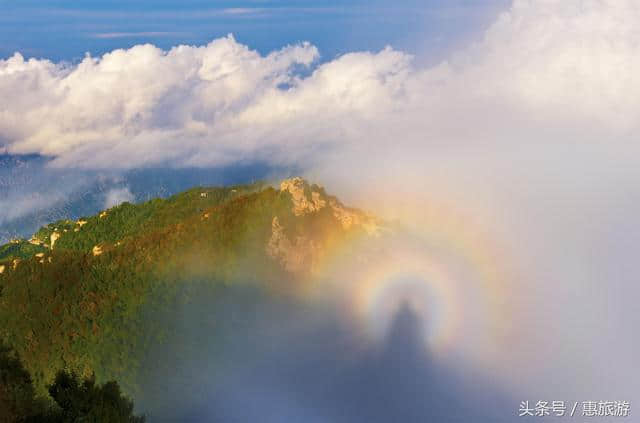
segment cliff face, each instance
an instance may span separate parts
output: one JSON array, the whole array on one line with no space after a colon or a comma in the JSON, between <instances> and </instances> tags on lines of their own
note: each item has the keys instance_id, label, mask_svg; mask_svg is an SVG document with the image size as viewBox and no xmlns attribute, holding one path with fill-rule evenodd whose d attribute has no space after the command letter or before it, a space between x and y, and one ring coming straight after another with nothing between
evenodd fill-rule
<instances>
[{"instance_id":1,"label":"cliff face","mask_svg":"<svg viewBox=\"0 0 640 423\"><path fill-rule=\"evenodd\" d=\"M287 272L294 273L300 273L313 271L315 262L316 264L322 251L320 243L303 235L298 235L291 239L286 235L284 227L280 223L278 217L274 217L272 221L272 235L266 247L266 251L269 256L280 263Z\"/></svg>"},{"instance_id":2,"label":"cliff face","mask_svg":"<svg viewBox=\"0 0 640 423\"><path fill-rule=\"evenodd\" d=\"M277 216L273 216L271 237L266 247L267 254L275 260L279 261L288 272L295 273L313 273L325 250L324 244L327 237L338 232L347 232L353 230L360 230L371 236L378 236L380 228L378 220L372 216L357 210L346 207L337 198L327 195L322 187L311 185L302 178L297 177L281 181L279 193L291 195L291 211L294 216L312 218L322 216L327 224L320 236L316 233L312 234L299 231L290 235Z\"/></svg>"}]
</instances>

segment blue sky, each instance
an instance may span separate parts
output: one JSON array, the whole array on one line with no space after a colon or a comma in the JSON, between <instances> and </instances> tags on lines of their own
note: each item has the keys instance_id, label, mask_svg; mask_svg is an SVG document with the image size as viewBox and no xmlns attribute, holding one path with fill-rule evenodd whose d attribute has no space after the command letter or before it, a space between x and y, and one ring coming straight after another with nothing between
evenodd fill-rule
<instances>
[{"instance_id":1,"label":"blue sky","mask_svg":"<svg viewBox=\"0 0 640 423\"><path fill-rule=\"evenodd\" d=\"M318 47L325 60L347 52L361 50L379 50L388 45L437 61L454 47L467 41L490 23L498 12L508 6L508 0L473 1L469 0L407 0L398 2L385 0L254 0L244 1L162 0L124 1L120 0L71 2L67 1L0 1L0 57L6 57L18 51L27 57L48 58L54 60L76 61L89 52L94 56L118 48L149 42L165 49L178 44L203 44L232 32L240 42L264 53L298 41L309 41Z\"/></svg>"}]
</instances>

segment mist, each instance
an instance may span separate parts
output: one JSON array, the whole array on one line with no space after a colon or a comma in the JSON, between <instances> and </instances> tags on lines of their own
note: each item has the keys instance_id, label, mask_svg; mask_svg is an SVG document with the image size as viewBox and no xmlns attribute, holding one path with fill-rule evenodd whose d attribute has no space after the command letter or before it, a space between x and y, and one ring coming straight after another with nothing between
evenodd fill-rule
<instances>
[{"instance_id":1,"label":"mist","mask_svg":"<svg viewBox=\"0 0 640 423\"><path fill-rule=\"evenodd\" d=\"M640 241L636 202L640 192L637 185L636 155L632 148L612 151L611 146L564 145L558 144L542 146L519 145L517 149L471 151L465 147L420 156L420 164L403 155L392 161L394 152L389 151L384 160L371 157L357 178L337 170L343 165L337 162L312 174L311 179L328 180L328 189L380 215L406 222L419 234L425 224L434 227L429 236L436 240L462 237L462 243L489 252L504 276L501 287L508 310L501 318L506 326L503 338L493 345L499 351L480 366L492 370L512 392L518 392L522 398L560 398L584 401L588 398L626 397L635 399L640 391L635 363L640 347L637 337L623 335L634 333L640 320L635 301L640 292L635 280L635 246ZM495 341L488 338L461 339L457 346L462 349L483 349Z\"/></svg>"},{"instance_id":2,"label":"mist","mask_svg":"<svg viewBox=\"0 0 640 423\"><path fill-rule=\"evenodd\" d=\"M251 285L212 288L210 284L200 282L190 287L187 301L167 321L174 336L148 356L146 371L151 375L143 385L137 407L153 422L174 421L195 422L206 421L325 422L452 421L470 421L489 422L512 421L518 404L493 381L430 356L422 335L425 322L406 304L400 304L395 311L392 323L384 339L375 344L365 342L352 322L344 318L334 306L305 303L277 296Z\"/></svg>"}]
</instances>

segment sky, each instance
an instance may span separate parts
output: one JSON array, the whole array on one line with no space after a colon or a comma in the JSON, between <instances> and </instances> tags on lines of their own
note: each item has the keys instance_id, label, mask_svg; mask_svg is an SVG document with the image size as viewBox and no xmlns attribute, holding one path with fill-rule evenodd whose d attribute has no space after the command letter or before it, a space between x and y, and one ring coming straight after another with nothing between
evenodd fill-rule
<instances>
[{"instance_id":1,"label":"sky","mask_svg":"<svg viewBox=\"0 0 640 423\"><path fill-rule=\"evenodd\" d=\"M509 4L506 0L494 0L483 2L460 0L442 2L433 0L390 2L382 0L329 1L262 0L244 1L88 1L80 2L58 1L16 1L4 0L0 2L3 12L0 17L0 58L18 51L29 57L44 57L54 60L79 61L88 52L96 56L114 49L148 42L166 49L179 44L200 45L233 32L239 41L263 53L302 41L314 41L326 59L355 50L378 50L388 45L411 50L416 48L415 39L421 38L420 49L428 50L431 58L443 55L451 45L462 43L488 23L490 17Z\"/></svg>"},{"instance_id":2,"label":"sky","mask_svg":"<svg viewBox=\"0 0 640 423\"><path fill-rule=\"evenodd\" d=\"M222 168L261 163L282 173L291 168L352 204L413 226L417 232L451 242L452 249L485 270L456 278L458 285L482 286L483 278L498 280L505 307L497 309L508 330L500 340L459 334L457 345L461 351L495 351L487 357L477 357L509 386L516 385L524 397L565 397L640 400L636 361L640 344L635 334L640 318L635 302L640 292L637 283L639 171L640 93L640 8L635 0L515 0L511 2L370 2L252 2L207 6L198 2L176 3L100 3L100 7L71 8L64 3L2 3L8 12L0 16L0 98L12 100L0 102L0 149L9 154L41 154L51 158L43 172L114 172L151 167L178 168ZM127 185L106 202L130 197Z\"/></svg>"}]
</instances>

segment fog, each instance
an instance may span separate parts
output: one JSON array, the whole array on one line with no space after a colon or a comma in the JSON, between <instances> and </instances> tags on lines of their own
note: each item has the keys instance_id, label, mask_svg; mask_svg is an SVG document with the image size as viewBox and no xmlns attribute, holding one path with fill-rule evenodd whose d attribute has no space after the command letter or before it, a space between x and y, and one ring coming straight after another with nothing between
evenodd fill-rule
<instances>
[{"instance_id":1,"label":"fog","mask_svg":"<svg viewBox=\"0 0 640 423\"><path fill-rule=\"evenodd\" d=\"M459 422L468 421L489 422L512 421L519 403L491 379L474 374L473 370L454 367L431 356L422 336L424 321L405 303L399 304L385 338L376 344L365 343L351 322L340 317L341 312L327 305L306 304L273 295L252 286L213 288L198 284L191 288L189 298L167 323L176 335L146 359L149 376L136 405L152 422L173 421L196 422L206 421L243 422L260 420L266 422L353 422L426 421Z\"/></svg>"}]
</instances>

